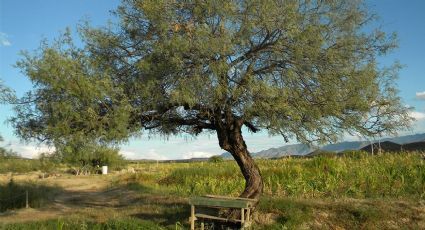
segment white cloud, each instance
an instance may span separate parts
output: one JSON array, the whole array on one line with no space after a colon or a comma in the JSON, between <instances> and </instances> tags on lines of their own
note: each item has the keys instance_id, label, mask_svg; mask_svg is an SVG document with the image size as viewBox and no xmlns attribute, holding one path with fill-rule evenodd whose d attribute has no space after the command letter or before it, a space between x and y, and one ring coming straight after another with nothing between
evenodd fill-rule
<instances>
[{"instance_id":1,"label":"white cloud","mask_svg":"<svg viewBox=\"0 0 425 230\"><path fill-rule=\"evenodd\" d=\"M416 94L416 98L420 100L425 100L425 91L423 92L417 92Z\"/></svg>"},{"instance_id":2,"label":"white cloud","mask_svg":"<svg viewBox=\"0 0 425 230\"><path fill-rule=\"evenodd\" d=\"M209 152L197 151L193 151L191 152L187 152L182 154L182 159L199 158L208 158L212 156L216 155L216 154Z\"/></svg>"},{"instance_id":3,"label":"white cloud","mask_svg":"<svg viewBox=\"0 0 425 230\"><path fill-rule=\"evenodd\" d=\"M120 150L120 152L125 158L130 159L140 159L159 160L167 160L167 157L164 156L159 153L154 149L149 149L148 151L140 153L140 154L135 150L131 149L128 149L124 150Z\"/></svg>"},{"instance_id":4,"label":"white cloud","mask_svg":"<svg viewBox=\"0 0 425 230\"><path fill-rule=\"evenodd\" d=\"M417 120L421 120L425 119L425 113L415 111L411 111L413 112L410 112L410 116L413 118Z\"/></svg>"},{"instance_id":5,"label":"white cloud","mask_svg":"<svg viewBox=\"0 0 425 230\"><path fill-rule=\"evenodd\" d=\"M0 32L0 46L11 46L11 42L8 39L8 35L4 33Z\"/></svg>"},{"instance_id":6,"label":"white cloud","mask_svg":"<svg viewBox=\"0 0 425 230\"><path fill-rule=\"evenodd\" d=\"M40 153L46 153L46 152L50 153L54 151L54 147L49 147L45 145L26 144L22 144L17 142L12 142L5 146L6 149L11 149L16 152L21 156L27 158L36 158L38 157Z\"/></svg>"}]
</instances>

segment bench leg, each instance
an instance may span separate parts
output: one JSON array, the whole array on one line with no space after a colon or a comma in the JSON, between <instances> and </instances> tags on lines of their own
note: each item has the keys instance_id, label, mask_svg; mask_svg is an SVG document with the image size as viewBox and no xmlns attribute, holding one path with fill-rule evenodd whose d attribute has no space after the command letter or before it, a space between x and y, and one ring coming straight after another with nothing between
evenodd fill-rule
<instances>
[{"instance_id":1,"label":"bench leg","mask_svg":"<svg viewBox=\"0 0 425 230\"><path fill-rule=\"evenodd\" d=\"M190 229L193 230L195 229L195 206L193 205L191 205L191 216L190 220L191 224L190 222L191 226Z\"/></svg>"},{"instance_id":2,"label":"bench leg","mask_svg":"<svg viewBox=\"0 0 425 230\"><path fill-rule=\"evenodd\" d=\"M201 230L204 230L204 222L202 220L201 225Z\"/></svg>"},{"instance_id":3,"label":"bench leg","mask_svg":"<svg viewBox=\"0 0 425 230\"><path fill-rule=\"evenodd\" d=\"M246 221L249 226L247 227L250 229L251 229L250 226L251 222L250 224L251 221L251 217L250 208L247 209L246 217Z\"/></svg>"},{"instance_id":4,"label":"bench leg","mask_svg":"<svg viewBox=\"0 0 425 230\"><path fill-rule=\"evenodd\" d=\"M245 209L242 208L241 211L241 229L244 229L245 219Z\"/></svg>"}]
</instances>

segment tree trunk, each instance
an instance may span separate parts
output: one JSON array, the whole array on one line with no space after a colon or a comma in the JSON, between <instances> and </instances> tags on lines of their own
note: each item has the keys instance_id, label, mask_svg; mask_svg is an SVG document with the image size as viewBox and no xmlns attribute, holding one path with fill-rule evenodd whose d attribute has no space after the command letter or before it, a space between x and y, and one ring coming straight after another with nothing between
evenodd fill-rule
<instances>
[{"instance_id":1,"label":"tree trunk","mask_svg":"<svg viewBox=\"0 0 425 230\"><path fill-rule=\"evenodd\" d=\"M225 150L231 153L233 157L239 166L242 173L244 177L246 182L244 191L240 195L240 197L255 199L259 198L263 191L263 183L260 171L258 167L249 153L247 147L243 138L241 129L242 125L241 122L235 121L228 125L223 129L218 129L217 131L220 147Z\"/></svg>"}]
</instances>

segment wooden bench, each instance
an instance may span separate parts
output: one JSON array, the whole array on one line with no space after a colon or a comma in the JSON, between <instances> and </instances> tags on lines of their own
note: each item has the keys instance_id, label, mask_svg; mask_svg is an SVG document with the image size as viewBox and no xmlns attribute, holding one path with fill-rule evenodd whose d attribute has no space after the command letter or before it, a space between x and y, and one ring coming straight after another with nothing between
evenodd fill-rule
<instances>
[{"instance_id":1,"label":"wooden bench","mask_svg":"<svg viewBox=\"0 0 425 230\"><path fill-rule=\"evenodd\" d=\"M195 230L195 221L199 219L206 219L219 221L236 223L240 224L242 229L249 227L251 223L251 212L257 200L253 199L234 197L217 196L211 195L207 195L202 197L193 197L189 199L189 203L191 206L191 214L189 218L189 221L191 225L191 230ZM240 209L241 213L241 219L233 219L201 213L197 213L195 209L197 206L221 209L223 208L228 209ZM201 229L204 230L204 222L201 222Z\"/></svg>"}]
</instances>

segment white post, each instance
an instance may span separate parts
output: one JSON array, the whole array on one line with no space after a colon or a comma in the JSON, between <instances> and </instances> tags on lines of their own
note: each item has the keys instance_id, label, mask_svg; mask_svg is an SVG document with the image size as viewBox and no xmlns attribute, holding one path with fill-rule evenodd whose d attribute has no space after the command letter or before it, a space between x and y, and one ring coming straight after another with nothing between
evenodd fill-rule
<instances>
[{"instance_id":1,"label":"white post","mask_svg":"<svg viewBox=\"0 0 425 230\"><path fill-rule=\"evenodd\" d=\"M102 166L102 174L104 175L108 174L108 166Z\"/></svg>"},{"instance_id":2,"label":"white post","mask_svg":"<svg viewBox=\"0 0 425 230\"><path fill-rule=\"evenodd\" d=\"M28 190L26 190L26 208L29 208L29 201L28 194Z\"/></svg>"},{"instance_id":3,"label":"white post","mask_svg":"<svg viewBox=\"0 0 425 230\"><path fill-rule=\"evenodd\" d=\"M242 208L241 211L241 229L244 229L245 223L245 216L244 213L245 215L244 210L246 209Z\"/></svg>"},{"instance_id":4,"label":"white post","mask_svg":"<svg viewBox=\"0 0 425 230\"><path fill-rule=\"evenodd\" d=\"M195 228L195 206L193 205L191 205L191 214L190 223L191 225L190 230L194 230Z\"/></svg>"}]
</instances>

